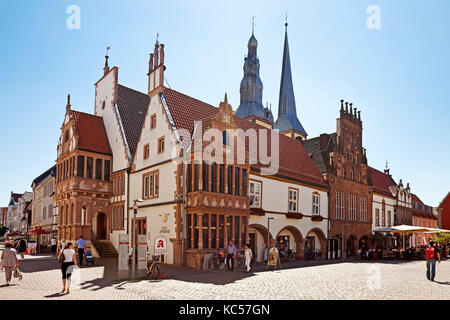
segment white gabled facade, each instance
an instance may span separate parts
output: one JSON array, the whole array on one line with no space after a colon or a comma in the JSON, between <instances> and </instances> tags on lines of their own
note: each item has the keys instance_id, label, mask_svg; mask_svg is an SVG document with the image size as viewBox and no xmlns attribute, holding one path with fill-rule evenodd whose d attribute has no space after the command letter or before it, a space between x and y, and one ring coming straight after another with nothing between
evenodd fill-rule
<instances>
[{"instance_id":1,"label":"white gabled facade","mask_svg":"<svg viewBox=\"0 0 450 320\"><path fill-rule=\"evenodd\" d=\"M394 217L395 207L396 201L394 196L390 196L375 192L374 191L372 199L372 230L383 227L390 227L394 225Z\"/></svg>"},{"instance_id":2,"label":"white gabled facade","mask_svg":"<svg viewBox=\"0 0 450 320\"><path fill-rule=\"evenodd\" d=\"M177 200L175 200L177 171L177 163L174 161L179 153L179 147L165 110L158 93L152 96L134 158L132 172L130 178L130 200L140 199L144 201L138 204L139 208L136 217L138 224L138 233L146 232L147 236L148 254L155 254L155 238L160 237L165 237L167 241L167 253L164 257L164 262L171 264L174 262L174 249L172 239L176 239L175 225ZM160 142L164 139L164 150L160 152ZM155 123L153 129L151 122L153 118ZM131 217L134 210L130 210ZM149 154L144 155L145 151Z\"/></svg>"}]
</instances>

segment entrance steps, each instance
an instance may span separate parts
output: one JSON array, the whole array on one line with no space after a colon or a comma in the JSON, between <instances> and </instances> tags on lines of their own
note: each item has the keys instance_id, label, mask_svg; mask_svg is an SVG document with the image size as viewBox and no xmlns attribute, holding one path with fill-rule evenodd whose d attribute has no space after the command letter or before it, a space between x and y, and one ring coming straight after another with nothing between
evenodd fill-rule
<instances>
[{"instance_id":1,"label":"entrance steps","mask_svg":"<svg viewBox=\"0 0 450 320\"><path fill-rule=\"evenodd\" d=\"M113 245L109 240L95 240L91 242L91 250L94 257L95 258L116 258L118 257L118 253L114 246Z\"/></svg>"}]
</instances>

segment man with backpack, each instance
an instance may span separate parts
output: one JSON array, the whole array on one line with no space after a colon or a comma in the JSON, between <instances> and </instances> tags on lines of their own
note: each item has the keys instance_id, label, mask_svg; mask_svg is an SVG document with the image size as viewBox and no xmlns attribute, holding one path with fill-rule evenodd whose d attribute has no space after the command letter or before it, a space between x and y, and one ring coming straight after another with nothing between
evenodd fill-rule
<instances>
[{"instance_id":1,"label":"man with backpack","mask_svg":"<svg viewBox=\"0 0 450 320\"><path fill-rule=\"evenodd\" d=\"M434 281L435 276L436 262L437 259L440 264L441 260L440 253L438 248L435 244L434 241L431 240L428 247L427 247L425 255L426 256L427 274L426 272L427 278L428 280L433 281Z\"/></svg>"}]
</instances>

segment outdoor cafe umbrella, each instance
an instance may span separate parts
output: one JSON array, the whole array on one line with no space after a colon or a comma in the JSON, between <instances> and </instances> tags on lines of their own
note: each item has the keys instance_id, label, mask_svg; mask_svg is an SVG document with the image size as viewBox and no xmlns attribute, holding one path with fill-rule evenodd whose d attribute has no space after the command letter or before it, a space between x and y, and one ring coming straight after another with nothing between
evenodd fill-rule
<instances>
[{"instance_id":1,"label":"outdoor cafe umbrella","mask_svg":"<svg viewBox=\"0 0 450 320\"><path fill-rule=\"evenodd\" d=\"M423 233L430 231L431 228L421 227L417 226L403 225L398 225L400 226L387 227L374 229L375 232L394 232L403 235L403 246L406 247L405 244L405 236L410 234Z\"/></svg>"}]
</instances>

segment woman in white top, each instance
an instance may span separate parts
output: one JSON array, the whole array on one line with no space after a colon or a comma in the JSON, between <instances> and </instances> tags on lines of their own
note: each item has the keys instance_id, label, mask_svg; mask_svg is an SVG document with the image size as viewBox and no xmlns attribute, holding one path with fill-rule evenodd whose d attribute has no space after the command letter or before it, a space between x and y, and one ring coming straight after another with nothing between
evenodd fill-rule
<instances>
[{"instance_id":1,"label":"woman in white top","mask_svg":"<svg viewBox=\"0 0 450 320\"><path fill-rule=\"evenodd\" d=\"M249 247L247 243L245 246L244 256L245 254L245 264L247 268L247 272L249 272L251 268L250 265L252 257L252 251Z\"/></svg>"},{"instance_id":2,"label":"woman in white top","mask_svg":"<svg viewBox=\"0 0 450 320\"><path fill-rule=\"evenodd\" d=\"M62 278L63 289L60 293L64 293L66 289L66 279L67 281L67 289L66 293L69 294L70 292L70 281L74 266L77 266L77 261L76 257L75 252L73 249L73 246L71 242L68 242L64 249L59 253L58 258L59 260L63 254L63 259L61 264Z\"/></svg>"}]
</instances>

